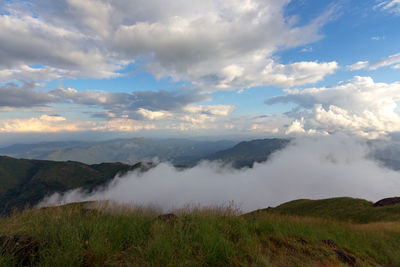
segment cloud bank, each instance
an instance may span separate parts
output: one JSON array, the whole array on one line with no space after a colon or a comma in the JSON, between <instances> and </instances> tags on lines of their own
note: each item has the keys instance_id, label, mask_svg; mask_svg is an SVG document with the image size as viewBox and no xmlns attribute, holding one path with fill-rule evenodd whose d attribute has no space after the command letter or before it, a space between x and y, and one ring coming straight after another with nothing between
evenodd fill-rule
<instances>
[{"instance_id":1,"label":"cloud bank","mask_svg":"<svg viewBox=\"0 0 400 267\"><path fill-rule=\"evenodd\" d=\"M397 103L400 99L400 83L396 82L390 84L374 82L372 78L355 76L352 80L331 87L309 88L302 90L293 89L285 90L286 95L273 97L265 101L266 104L271 105L277 103L286 103L290 102L299 105L287 115L296 118L296 119L289 128L292 132L305 133L315 133L324 134L341 132L358 135L370 138L375 138L389 134L400 130L400 116Z\"/></svg>"},{"instance_id":2,"label":"cloud bank","mask_svg":"<svg viewBox=\"0 0 400 267\"><path fill-rule=\"evenodd\" d=\"M375 162L367 158L368 150L364 141L346 136L336 136L309 138L299 138L295 140L285 149L274 154L271 160L264 163L257 164L251 169L236 170L221 166L214 162L204 162L193 168L184 170L177 170L172 166L166 163L162 163L145 173L132 172L122 177L116 177L109 185L90 194L85 193L78 189L64 194L55 194L45 199L39 206L59 204L79 201L98 200L111 200L122 203L149 205L156 205L166 210L182 207L187 204L199 204L203 206L224 205L233 200L244 212L279 204L283 202L301 198L309 198L313 199L346 196L362 198L374 201L385 197L397 195L400 190L400 173L382 167Z\"/></svg>"}]
</instances>

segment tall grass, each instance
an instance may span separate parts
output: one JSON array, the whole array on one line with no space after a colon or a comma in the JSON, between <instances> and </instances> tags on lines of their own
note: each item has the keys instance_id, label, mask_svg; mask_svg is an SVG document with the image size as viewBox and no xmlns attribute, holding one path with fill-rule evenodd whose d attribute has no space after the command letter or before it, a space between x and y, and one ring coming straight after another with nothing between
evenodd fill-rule
<instances>
[{"instance_id":1,"label":"tall grass","mask_svg":"<svg viewBox=\"0 0 400 267\"><path fill-rule=\"evenodd\" d=\"M41 247L32 264L38 266L310 266L342 264L334 250L322 242L323 239L331 239L346 253L356 258L357 265L362 266L376 265L393 266L400 266L400 222L385 222L360 225L314 218L304 218L265 213L240 217L237 209L233 207L202 208L197 206L192 206L173 212L178 216L170 218L159 218L160 210L154 207L146 207L116 206L111 203L94 204L86 203L36 210L28 210L8 218L0 219L0 236L8 236L17 234L32 236L41 242ZM3 250L0 260L0 266L11 266L18 265L19 255Z\"/></svg>"}]
</instances>

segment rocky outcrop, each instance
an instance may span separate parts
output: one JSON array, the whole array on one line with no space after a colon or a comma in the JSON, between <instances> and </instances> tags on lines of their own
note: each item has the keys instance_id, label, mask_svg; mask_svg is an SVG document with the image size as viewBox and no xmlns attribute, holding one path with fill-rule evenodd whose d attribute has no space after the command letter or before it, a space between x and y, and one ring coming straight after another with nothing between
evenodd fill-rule
<instances>
[{"instance_id":1,"label":"rocky outcrop","mask_svg":"<svg viewBox=\"0 0 400 267\"><path fill-rule=\"evenodd\" d=\"M325 240L321 240L322 244L323 243L332 249L336 254L339 260L340 261L345 264L352 266L354 266L356 263L356 259L352 256L348 254L341 249L339 247L333 240L327 239Z\"/></svg>"},{"instance_id":2,"label":"rocky outcrop","mask_svg":"<svg viewBox=\"0 0 400 267\"><path fill-rule=\"evenodd\" d=\"M391 205L400 204L400 197L390 197L392 198L387 198L380 200L372 205L375 207L389 206Z\"/></svg>"}]
</instances>

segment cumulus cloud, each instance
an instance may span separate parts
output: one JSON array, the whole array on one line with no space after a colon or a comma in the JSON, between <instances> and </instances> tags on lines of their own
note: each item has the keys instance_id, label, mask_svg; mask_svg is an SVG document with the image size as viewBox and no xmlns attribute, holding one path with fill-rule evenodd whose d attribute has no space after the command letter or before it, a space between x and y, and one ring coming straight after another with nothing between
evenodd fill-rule
<instances>
[{"instance_id":1,"label":"cumulus cloud","mask_svg":"<svg viewBox=\"0 0 400 267\"><path fill-rule=\"evenodd\" d=\"M368 150L364 141L342 136L330 136L314 138L299 138L294 141L282 151L275 153L270 160L264 163L257 164L251 169L234 170L217 164L204 162L194 168L183 170L176 170L173 166L163 163L145 173L132 172L122 177L117 177L107 186L92 193L85 193L78 189L62 194L55 194L45 199L39 206L59 204L79 201L98 200L111 200L121 203L152 205L157 205L167 210L175 208L180 208L187 204L198 204L206 206L221 205L233 201L245 211L249 211L279 204L283 202L301 198L322 198L346 196L362 198L374 201L386 197L397 195L400 189L400 173L382 167L375 162L367 158Z\"/></svg>"},{"instance_id":2,"label":"cumulus cloud","mask_svg":"<svg viewBox=\"0 0 400 267\"><path fill-rule=\"evenodd\" d=\"M396 69L398 65L395 65L399 63L400 63L400 54L394 54L371 63L368 61L360 61L354 64L347 66L348 69L353 70L367 69L371 70L375 70L379 68L388 66L392 66L392 68Z\"/></svg>"},{"instance_id":3,"label":"cumulus cloud","mask_svg":"<svg viewBox=\"0 0 400 267\"><path fill-rule=\"evenodd\" d=\"M301 90L297 89L289 90L284 90L287 94L283 96L277 96L266 100L265 104L286 103L291 102L297 104L302 110L295 109L290 115L294 117L298 116L303 118L303 125L299 121L291 126L298 129L309 130L315 130L311 133L347 132L373 138L400 130L400 116L397 103L400 99L400 83L395 82L390 84L382 83L375 83L371 77L357 77L345 83L341 83L333 87L311 88Z\"/></svg>"},{"instance_id":4,"label":"cumulus cloud","mask_svg":"<svg viewBox=\"0 0 400 267\"><path fill-rule=\"evenodd\" d=\"M275 85L281 87L289 87L317 82L322 80L326 75L334 73L338 66L336 62L321 63L317 62L298 62L286 65L277 63L271 59L267 60L263 58L254 57L248 64L247 71L245 72L236 65L232 65L227 68L223 69L223 78L218 81L217 89L247 88L265 85Z\"/></svg>"},{"instance_id":5,"label":"cumulus cloud","mask_svg":"<svg viewBox=\"0 0 400 267\"><path fill-rule=\"evenodd\" d=\"M50 80L46 75L46 71L49 75L54 77L54 73L65 76L65 78L74 77L80 77L99 78L117 76L115 72L123 62L114 62L106 56L111 53L96 44L96 40L77 31L70 30L66 27L56 26L46 22L45 18L34 17L33 14L29 15L16 13L11 10L11 14L4 15L0 15L0 56L2 59L0 66L3 70L16 71L22 74L22 78L33 71L19 66L29 66L39 64L45 66L42 70L43 76L43 80Z\"/></svg>"},{"instance_id":6,"label":"cumulus cloud","mask_svg":"<svg viewBox=\"0 0 400 267\"><path fill-rule=\"evenodd\" d=\"M180 0L168 1L154 0L146 1L140 0L130 1L90 0L86 1L68 0L56 1L40 0L33 2L14 1L5 3L3 7L7 12L0 16L0 56L3 60L0 64L0 78L5 79L19 75L23 78L37 78L40 71L43 81L60 78L81 77L99 78L119 76L118 71L130 63L141 62L139 69L149 71L159 78L168 76L176 80L184 80L205 91L230 90L270 84L284 87L318 82L337 68L336 62L301 62L284 65L273 60L273 56L278 50L309 44L322 38L318 31L330 19L333 9L329 10L305 24L297 25L295 19L284 15L285 7L290 1L272 1L250 0L243 1L211 0L197 1L196 3ZM33 71L32 66L39 64L43 66L40 70ZM1 71L7 73L1 76Z\"/></svg>"}]
</instances>

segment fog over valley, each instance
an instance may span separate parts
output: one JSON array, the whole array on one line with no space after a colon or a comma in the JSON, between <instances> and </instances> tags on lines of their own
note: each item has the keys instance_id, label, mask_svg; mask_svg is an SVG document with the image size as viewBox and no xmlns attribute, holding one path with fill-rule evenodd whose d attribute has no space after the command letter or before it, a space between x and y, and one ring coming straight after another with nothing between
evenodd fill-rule
<instances>
[{"instance_id":1,"label":"fog over valley","mask_svg":"<svg viewBox=\"0 0 400 267\"><path fill-rule=\"evenodd\" d=\"M370 148L364 139L341 135L322 137L301 137L294 140L285 148L272 154L268 161L254 164L253 168L235 169L226 165L222 166L217 162L204 161L192 168L184 169L176 169L173 165L166 163L161 163L143 173L135 171L122 176L116 176L106 187L101 187L90 193L86 193L82 190L76 189L62 194L56 193L44 199L38 206L56 205L74 202L100 200L110 200L120 203L142 205L152 205L160 207L166 210L183 207L188 204L197 204L202 206L227 205L232 201L244 211L248 211L277 205L287 201L301 198L314 199L347 196L375 201L385 197L397 195L400 190L400 172L389 169L370 157Z\"/></svg>"}]
</instances>

